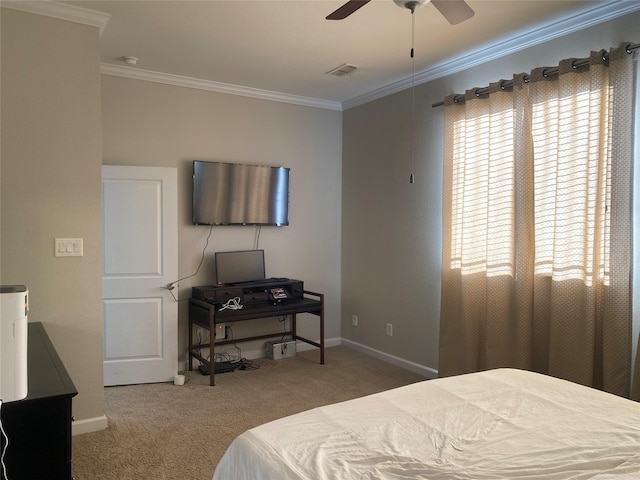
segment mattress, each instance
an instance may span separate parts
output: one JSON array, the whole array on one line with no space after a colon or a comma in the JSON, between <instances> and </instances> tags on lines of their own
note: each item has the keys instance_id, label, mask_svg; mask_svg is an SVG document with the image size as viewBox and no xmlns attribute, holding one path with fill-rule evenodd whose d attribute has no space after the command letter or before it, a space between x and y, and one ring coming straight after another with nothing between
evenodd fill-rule
<instances>
[{"instance_id":1,"label":"mattress","mask_svg":"<svg viewBox=\"0 0 640 480\"><path fill-rule=\"evenodd\" d=\"M215 470L212 480L365 479L606 479L640 479L640 404L629 400L569 382L536 373L511 369L498 369L482 372L421 382L353 400L318 408L270 422L245 432L232 442Z\"/></svg>"}]
</instances>

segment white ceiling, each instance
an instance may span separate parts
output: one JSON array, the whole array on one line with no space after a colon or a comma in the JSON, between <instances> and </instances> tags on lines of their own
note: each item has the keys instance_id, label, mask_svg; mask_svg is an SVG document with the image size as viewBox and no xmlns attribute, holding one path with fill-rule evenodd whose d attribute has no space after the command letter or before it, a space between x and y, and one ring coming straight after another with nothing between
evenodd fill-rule
<instances>
[{"instance_id":1,"label":"white ceiling","mask_svg":"<svg viewBox=\"0 0 640 480\"><path fill-rule=\"evenodd\" d=\"M494 54L497 49L511 51L600 21L640 7L640 2L565 0L466 0L475 12L474 17L458 25L450 25L432 4L416 10L415 65L410 58L412 20L410 11L399 7L391 0L374 0L344 20L331 21L324 18L347 0L171 0L106 1L91 0L62 2L71 5L103 12L111 15L101 33L101 56L103 73L188 83L215 90L220 89L243 94L276 94L295 103L315 102L328 108L340 109L392 89L402 89L410 79L427 79L439 72L451 73L464 57ZM325 73L345 63L356 65L358 70L341 78ZM134 68L123 63L124 56L138 56L139 62Z\"/></svg>"}]
</instances>

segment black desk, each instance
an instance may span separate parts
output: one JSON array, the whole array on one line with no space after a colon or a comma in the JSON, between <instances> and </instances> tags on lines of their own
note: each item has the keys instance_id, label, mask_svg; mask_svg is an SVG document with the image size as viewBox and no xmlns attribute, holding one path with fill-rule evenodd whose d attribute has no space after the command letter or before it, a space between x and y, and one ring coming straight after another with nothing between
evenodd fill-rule
<instances>
[{"instance_id":1,"label":"black desk","mask_svg":"<svg viewBox=\"0 0 640 480\"><path fill-rule=\"evenodd\" d=\"M229 344L277 337L285 335L291 336L294 341L298 340L314 346L320 348L320 363L324 365L324 294L304 290L304 294L318 298L314 299L304 296L300 298L292 298L280 304L274 305L269 302L258 302L245 304L241 310L216 310L214 304L195 298L190 298L189 315L189 340L188 363L189 370L193 369L193 358L197 359L209 368L210 374L210 386L215 385L215 371L210 361L205 358L197 351L201 348L209 348L209 359L214 359L214 343L219 346ZM245 337L215 342L215 324L281 316L283 315L292 315L291 330L264 335ZM320 341L316 342L298 335L296 329L296 317L297 313L310 313L319 316ZM193 345L193 328L194 324L210 331L208 344Z\"/></svg>"},{"instance_id":2,"label":"black desk","mask_svg":"<svg viewBox=\"0 0 640 480\"><path fill-rule=\"evenodd\" d=\"M71 449L72 399L77 393L76 389L41 323L28 323L28 394L25 399L2 404L2 423L9 439L5 460L8 478L12 480L29 479L68 480L72 479Z\"/></svg>"}]
</instances>

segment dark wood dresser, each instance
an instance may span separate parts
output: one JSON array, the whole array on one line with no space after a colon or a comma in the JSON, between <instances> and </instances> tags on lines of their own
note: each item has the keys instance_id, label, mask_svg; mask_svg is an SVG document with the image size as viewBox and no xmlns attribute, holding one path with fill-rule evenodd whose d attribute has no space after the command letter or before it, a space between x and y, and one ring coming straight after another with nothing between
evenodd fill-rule
<instances>
[{"instance_id":1,"label":"dark wood dresser","mask_svg":"<svg viewBox=\"0 0 640 480\"><path fill-rule=\"evenodd\" d=\"M38 479L57 480L72 480L71 447L72 399L77 393L76 389L41 323L28 323L28 393L25 399L6 403L1 406L2 424L9 440L4 461L6 468L8 480L34 480ZM4 436L1 444L4 449ZM5 480L3 472L1 480Z\"/></svg>"}]
</instances>

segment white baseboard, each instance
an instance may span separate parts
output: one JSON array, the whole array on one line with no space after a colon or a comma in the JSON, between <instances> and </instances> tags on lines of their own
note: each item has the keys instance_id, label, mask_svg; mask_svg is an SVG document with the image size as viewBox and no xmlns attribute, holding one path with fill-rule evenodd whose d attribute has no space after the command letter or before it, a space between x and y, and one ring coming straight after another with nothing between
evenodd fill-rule
<instances>
[{"instance_id":1,"label":"white baseboard","mask_svg":"<svg viewBox=\"0 0 640 480\"><path fill-rule=\"evenodd\" d=\"M108 427L108 421L106 415L101 415L103 416L80 420L76 420L72 422L72 434L73 436L81 434L93 432L105 429Z\"/></svg>"},{"instance_id":2,"label":"white baseboard","mask_svg":"<svg viewBox=\"0 0 640 480\"><path fill-rule=\"evenodd\" d=\"M421 375L431 379L437 378L438 374L437 370L380 351L347 339L341 338L334 338L330 339L325 339L325 348L333 347L343 345L365 354ZM262 348L253 350L243 350L243 357L250 360L253 360L266 357L265 350ZM299 352L318 349L314 346L297 340L296 347L296 351Z\"/></svg>"},{"instance_id":3,"label":"white baseboard","mask_svg":"<svg viewBox=\"0 0 640 480\"><path fill-rule=\"evenodd\" d=\"M243 357L248 359L253 360L266 357L266 353L264 348L259 349L243 351ZM296 351L298 352L312 350L317 350L318 348L305 342L297 341L296 344ZM325 348L341 345L341 338L336 338L334 339L325 339Z\"/></svg>"},{"instance_id":4,"label":"white baseboard","mask_svg":"<svg viewBox=\"0 0 640 480\"><path fill-rule=\"evenodd\" d=\"M341 341L341 345L347 346L367 355L377 358L386 362L424 376L431 379L437 378L438 374L438 370L403 359L380 351L353 341L342 338Z\"/></svg>"},{"instance_id":5,"label":"white baseboard","mask_svg":"<svg viewBox=\"0 0 640 480\"><path fill-rule=\"evenodd\" d=\"M296 346L296 351L300 351L315 350L318 348L314 346L301 341L297 341ZM335 347L341 345L341 338L334 338L332 339L325 339L325 348ZM317 341L319 340L314 340Z\"/></svg>"},{"instance_id":6,"label":"white baseboard","mask_svg":"<svg viewBox=\"0 0 640 480\"><path fill-rule=\"evenodd\" d=\"M242 357L250 360L254 360L266 357L266 352L264 348L249 350L242 350ZM298 352L310 350L317 350L317 347L314 346L301 341L296 341L296 351ZM328 348L341 345L341 338L335 338L331 339L325 339L325 348ZM194 359L193 364L194 371L200 362ZM184 361L184 368L185 372L188 368L188 361Z\"/></svg>"}]
</instances>

